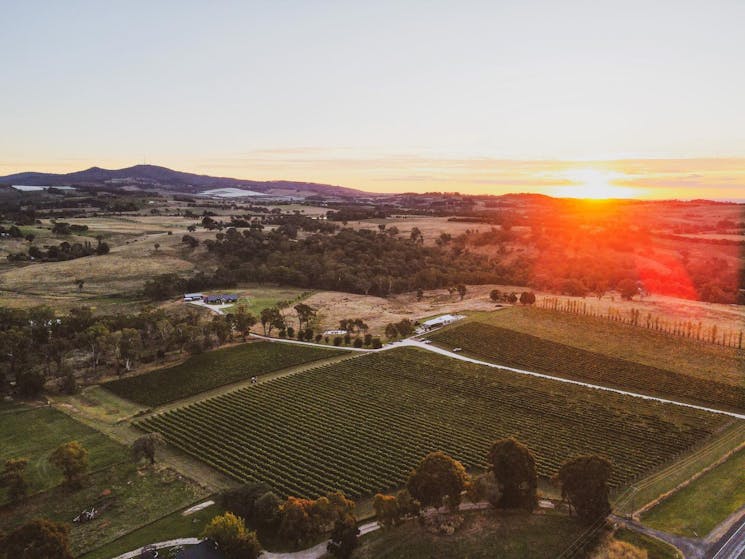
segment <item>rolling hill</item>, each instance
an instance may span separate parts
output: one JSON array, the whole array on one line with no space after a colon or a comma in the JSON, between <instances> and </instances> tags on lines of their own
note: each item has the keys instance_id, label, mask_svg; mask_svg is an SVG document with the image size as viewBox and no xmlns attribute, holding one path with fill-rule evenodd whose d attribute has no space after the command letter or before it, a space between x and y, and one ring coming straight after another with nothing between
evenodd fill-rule
<instances>
[{"instance_id":1,"label":"rolling hill","mask_svg":"<svg viewBox=\"0 0 745 559\"><path fill-rule=\"evenodd\" d=\"M8 185L51 186L112 186L152 188L177 192L198 193L210 189L244 188L256 192L275 195L291 195L304 196L319 195L349 197L370 196L367 192L340 186L307 182L283 181L258 181L185 173L154 165L136 165L131 167L115 170L92 167L86 170L63 174L31 172L24 172L0 177L0 184Z\"/></svg>"}]
</instances>

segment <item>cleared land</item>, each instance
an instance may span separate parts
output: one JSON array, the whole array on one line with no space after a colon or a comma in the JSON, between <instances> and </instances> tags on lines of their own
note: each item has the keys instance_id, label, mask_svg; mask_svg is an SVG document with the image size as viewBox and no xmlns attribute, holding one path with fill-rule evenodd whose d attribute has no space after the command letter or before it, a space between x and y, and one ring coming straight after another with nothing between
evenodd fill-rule
<instances>
[{"instance_id":1,"label":"cleared land","mask_svg":"<svg viewBox=\"0 0 745 559\"><path fill-rule=\"evenodd\" d=\"M200 393L207 390L277 370L342 354L342 350L338 350L293 344L284 344L269 342L253 342L225 349L213 351L193 356L177 366L158 370L106 383L102 386L120 397L152 407L160 405Z\"/></svg>"},{"instance_id":2,"label":"cleared land","mask_svg":"<svg viewBox=\"0 0 745 559\"><path fill-rule=\"evenodd\" d=\"M48 457L58 445L77 439L88 449L90 470L96 471L129 458L129 451L102 434L74 420L65 414L50 407L38 408L17 407L5 408L0 421L0 464L11 458L28 458L27 478L29 482L29 493L34 493L54 487L63 481L62 473L48 462ZM0 488L0 503L6 502L7 498L5 489Z\"/></svg>"},{"instance_id":3,"label":"cleared land","mask_svg":"<svg viewBox=\"0 0 745 559\"><path fill-rule=\"evenodd\" d=\"M708 472L643 515L642 519L645 524L657 529L691 537L702 537L709 533L715 526L745 504L745 450L741 450L727 461Z\"/></svg>"},{"instance_id":4,"label":"cleared land","mask_svg":"<svg viewBox=\"0 0 745 559\"><path fill-rule=\"evenodd\" d=\"M449 558L455 557L474 559L523 559L529 557L533 559L554 559L583 532L584 527L572 518L556 515L511 515L497 516L493 514L469 513L464 515L464 524L452 536L441 536L430 533L416 522L407 522L401 526L385 530L379 530L363 537L360 542L360 546L351 556L355 559L418 559Z\"/></svg>"},{"instance_id":5,"label":"cleared land","mask_svg":"<svg viewBox=\"0 0 745 559\"><path fill-rule=\"evenodd\" d=\"M8 531L34 518L43 517L71 525L70 539L73 553L77 555L105 544L165 515L190 504L205 496L205 490L169 469L156 469L139 470L131 461L111 466L89 477L86 486L79 490L70 490L62 485L29 498L14 507L0 507L0 529ZM100 516L92 521L80 524L72 524L73 517L93 507L100 511Z\"/></svg>"},{"instance_id":6,"label":"cleared land","mask_svg":"<svg viewBox=\"0 0 745 559\"><path fill-rule=\"evenodd\" d=\"M693 377L739 386L745 386L745 351L692 341L684 338L670 336L644 328L626 325L604 319L577 315L526 306L516 306L489 313L480 313L473 317L476 321L533 335L547 340L684 374ZM745 317L740 309L732 309L731 305L714 305L690 301L675 300L682 304L688 304L713 309L724 308L730 310L733 314L728 321L722 322L725 328L734 329L745 324ZM627 315L637 303L620 303L615 306Z\"/></svg>"},{"instance_id":7,"label":"cleared land","mask_svg":"<svg viewBox=\"0 0 745 559\"><path fill-rule=\"evenodd\" d=\"M137 424L145 430L161 432L169 442L238 480L266 482L280 494L313 497L336 488L354 497L402 485L411 470L428 451L444 450L471 468L484 467L489 445L497 438L515 435L535 452L540 475L550 477L567 458L586 453L604 453L614 463L613 485L623 484L662 464L731 422L722 416L504 372L496 374L492 368L459 362L410 347L357 357L234 391L147 418Z\"/></svg>"},{"instance_id":8,"label":"cleared land","mask_svg":"<svg viewBox=\"0 0 745 559\"><path fill-rule=\"evenodd\" d=\"M432 335L431 339L444 347L462 347L465 352L498 364L577 379L651 394L677 397L685 400L740 409L745 409L745 387L685 375L664 369L581 349L508 329L475 322L471 322L451 327Z\"/></svg>"}]
</instances>

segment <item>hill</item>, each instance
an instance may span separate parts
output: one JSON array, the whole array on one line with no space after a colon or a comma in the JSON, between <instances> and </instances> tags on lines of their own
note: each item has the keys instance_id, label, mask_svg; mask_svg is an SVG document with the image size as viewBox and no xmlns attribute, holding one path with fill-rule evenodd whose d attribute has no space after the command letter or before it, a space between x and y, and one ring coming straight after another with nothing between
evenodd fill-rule
<instances>
[{"instance_id":1,"label":"hill","mask_svg":"<svg viewBox=\"0 0 745 559\"><path fill-rule=\"evenodd\" d=\"M179 192L198 193L210 189L245 188L255 192L276 195L304 196L319 195L350 197L370 196L367 192L340 186L307 182L283 181L256 181L181 172L155 165L136 165L131 167L115 170L92 167L86 170L63 174L31 172L24 172L0 177L0 184L32 186L98 186L147 187Z\"/></svg>"}]
</instances>

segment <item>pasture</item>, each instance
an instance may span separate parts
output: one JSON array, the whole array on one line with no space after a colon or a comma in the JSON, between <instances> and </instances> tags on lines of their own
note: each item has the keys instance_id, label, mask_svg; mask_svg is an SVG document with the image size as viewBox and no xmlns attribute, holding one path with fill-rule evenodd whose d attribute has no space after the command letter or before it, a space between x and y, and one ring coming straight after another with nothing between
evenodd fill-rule
<instances>
[{"instance_id":1,"label":"pasture","mask_svg":"<svg viewBox=\"0 0 745 559\"><path fill-rule=\"evenodd\" d=\"M400 486L417 463L426 453L440 449L462 461L469 469L485 468L486 454L494 439L513 435L526 443L535 453L540 476L551 477L565 460L580 454L603 453L614 463L613 486L621 486L665 463L730 422L727 418L698 411L494 370L408 347L365 355L240 389L149 417L135 423L144 430L161 432L170 443L241 482L263 481L281 494L312 497L337 488L353 498Z\"/></svg>"},{"instance_id":2,"label":"pasture","mask_svg":"<svg viewBox=\"0 0 745 559\"><path fill-rule=\"evenodd\" d=\"M18 406L2 414L0 422L0 464L11 458L29 458L27 473L30 494L49 489L61 483L63 478L60 472L48 462L48 458L57 446L66 442L76 440L82 443L89 452L89 463L90 471L96 471L129 458L128 450L99 432L76 421L67 415L51 407L31 408ZM6 489L0 489L0 504L6 501Z\"/></svg>"},{"instance_id":3,"label":"pasture","mask_svg":"<svg viewBox=\"0 0 745 559\"><path fill-rule=\"evenodd\" d=\"M446 348L461 347L466 353L494 363L626 389L654 395L672 397L709 405L716 405L745 410L745 386L736 386L711 379L706 380L647 365L578 348L508 329L475 322L468 323L447 328L430 336L433 341Z\"/></svg>"},{"instance_id":4,"label":"pasture","mask_svg":"<svg viewBox=\"0 0 745 559\"><path fill-rule=\"evenodd\" d=\"M138 375L108 382L101 386L123 398L151 407L157 406L197 394L201 392L281 369L345 354L343 350L322 348L295 344L286 344L270 342L253 342L228 348L207 352L189 357L184 363L168 368L158 369Z\"/></svg>"}]
</instances>

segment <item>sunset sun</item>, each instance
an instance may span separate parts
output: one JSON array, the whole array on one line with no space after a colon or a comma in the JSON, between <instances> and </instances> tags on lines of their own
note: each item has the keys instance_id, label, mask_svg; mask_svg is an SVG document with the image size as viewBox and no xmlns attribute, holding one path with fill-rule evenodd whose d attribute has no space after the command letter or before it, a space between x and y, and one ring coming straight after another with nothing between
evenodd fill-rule
<instances>
[{"instance_id":1,"label":"sunset sun","mask_svg":"<svg viewBox=\"0 0 745 559\"><path fill-rule=\"evenodd\" d=\"M641 189L621 186L615 182L629 177L625 174L611 171L585 168L587 169L570 169L560 175L571 184L554 188L555 196L574 198L593 199L613 199L639 197Z\"/></svg>"}]
</instances>

